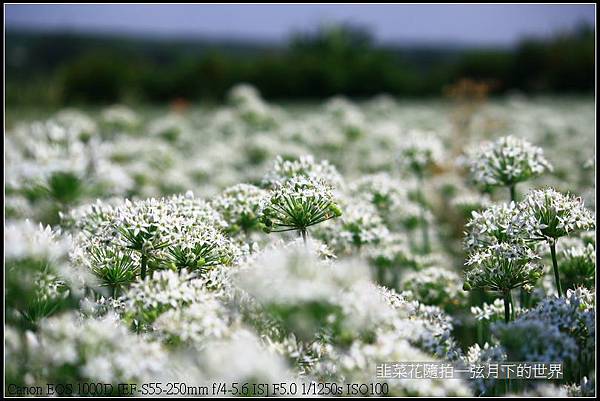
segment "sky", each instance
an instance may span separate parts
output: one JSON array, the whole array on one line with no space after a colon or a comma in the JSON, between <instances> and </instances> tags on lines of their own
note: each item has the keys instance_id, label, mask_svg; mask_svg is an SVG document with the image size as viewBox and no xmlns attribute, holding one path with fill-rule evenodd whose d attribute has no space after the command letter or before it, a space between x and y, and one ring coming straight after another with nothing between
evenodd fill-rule
<instances>
[{"instance_id":1,"label":"sky","mask_svg":"<svg viewBox=\"0 0 600 401\"><path fill-rule=\"evenodd\" d=\"M526 36L547 37L557 32L571 29L583 22L595 26L595 5L524 5L520 4L508 5L467 4L459 5L392 5L388 4L340 5L275 5L271 4L257 5L188 5L142 5L138 4L124 5L29 5L14 4L5 6L5 26L9 29L61 30L158 36L199 37L222 39L240 39L273 42L284 42L292 32L310 30L327 23L351 23L370 29L376 41L383 43L451 43L467 45L494 45L509 46Z\"/></svg>"}]
</instances>

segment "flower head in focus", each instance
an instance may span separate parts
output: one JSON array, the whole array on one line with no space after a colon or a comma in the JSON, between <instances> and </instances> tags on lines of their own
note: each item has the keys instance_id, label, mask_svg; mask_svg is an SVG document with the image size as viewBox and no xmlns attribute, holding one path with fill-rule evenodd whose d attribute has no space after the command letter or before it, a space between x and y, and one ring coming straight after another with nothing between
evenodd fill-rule
<instances>
[{"instance_id":1,"label":"flower head in focus","mask_svg":"<svg viewBox=\"0 0 600 401\"><path fill-rule=\"evenodd\" d=\"M538 239L557 239L561 237L569 235L574 232L590 230L595 228L595 220L592 212L585 208L582 198L559 192L551 188L539 190L533 190L528 193L525 198L519 205L519 212L523 217L530 233L531 237Z\"/></svg>"},{"instance_id":2,"label":"flower head in focus","mask_svg":"<svg viewBox=\"0 0 600 401\"><path fill-rule=\"evenodd\" d=\"M466 225L467 230L464 242L465 248L471 251L484 248L501 243L523 243L527 239L528 233L520 216L519 211L515 203L510 203L494 204L482 211L473 211L470 219Z\"/></svg>"},{"instance_id":3,"label":"flower head in focus","mask_svg":"<svg viewBox=\"0 0 600 401\"><path fill-rule=\"evenodd\" d=\"M505 292L515 288L522 287L526 289L532 289L533 284L543 275L543 267L537 261L540 257L527 246L511 243L500 243L472 253L466 263L465 281L464 288L468 290L482 288L494 291Z\"/></svg>"},{"instance_id":4,"label":"flower head in focus","mask_svg":"<svg viewBox=\"0 0 600 401\"><path fill-rule=\"evenodd\" d=\"M197 270L204 272L216 265L228 265L232 263L239 254L237 247L219 230L212 225L194 221L171 228L169 246L159 253L165 262L179 270L184 269L191 271Z\"/></svg>"},{"instance_id":5,"label":"flower head in focus","mask_svg":"<svg viewBox=\"0 0 600 401\"><path fill-rule=\"evenodd\" d=\"M261 220L267 232L279 232L297 230L305 235L307 228L333 218L341 216L341 210L334 200L331 187L321 180L302 177L290 179L270 192L262 212Z\"/></svg>"},{"instance_id":6,"label":"flower head in focus","mask_svg":"<svg viewBox=\"0 0 600 401\"><path fill-rule=\"evenodd\" d=\"M506 136L485 144L479 149L473 152L470 156L469 168L472 180L477 184L483 187L496 186L505 186L509 187L540 175L546 171L552 171L552 166L544 157L542 149L531 144L525 140L511 136Z\"/></svg>"}]
</instances>

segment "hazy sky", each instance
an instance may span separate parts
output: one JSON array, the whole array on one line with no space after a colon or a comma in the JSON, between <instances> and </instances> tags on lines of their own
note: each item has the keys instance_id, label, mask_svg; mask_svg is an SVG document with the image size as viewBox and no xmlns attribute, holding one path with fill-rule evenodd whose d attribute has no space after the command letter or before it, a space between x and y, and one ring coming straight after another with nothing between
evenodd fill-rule
<instances>
[{"instance_id":1,"label":"hazy sky","mask_svg":"<svg viewBox=\"0 0 600 401\"><path fill-rule=\"evenodd\" d=\"M546 36L561 30L569 29L584 21L595 26L595 5L371 5L165 5L15 5L5 5L5 21L8 28L60 29L143 34L189 36L203 36L273 41L285 40L292 31L312 29L321 23L340 22L351 22L369 28L377 40L385 42L439 42L481 45L487 44L511 45L524 36Z\"/></svg>"}]
</instances>

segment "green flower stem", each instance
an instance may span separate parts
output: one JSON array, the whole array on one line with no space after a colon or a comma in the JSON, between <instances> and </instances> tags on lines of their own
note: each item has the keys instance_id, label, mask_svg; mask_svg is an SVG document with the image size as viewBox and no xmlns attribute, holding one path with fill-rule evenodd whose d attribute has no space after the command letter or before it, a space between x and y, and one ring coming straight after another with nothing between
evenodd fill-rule
<instances>
[{"instance_id":1,"label":"green flower stem","mask_svg":"<svg viewBox=\"0 0 600 401\"><path fill-rule=\"evenodd\" d=\"M509 186L510 191L510 195L511 201L515 202L517 201L516 196L516 184L513 184Z\"/></svg>"},{"instance_id":2,"label":"green flower stem","mask_svg":"<svg viewBox=\"0 0 600 401\"><path fill-rule=\"evenodd\" d=\"M141 278L144 279L145 279L146 275L146 271L147 263L145 254L142 253L141 258Z\"/></svg>"},{"instance_id":3,"label":"green flower stem","mask_svg":"<svg viewBox=\"0 0 600 401\"><path fill-rule=\"evenodd\" d=\"M511 320L515 320L515 310L512 296L512 292L510 289L508 292L508 297L510 305L510 310L511 310L510 314L511 316Z\"/></svg>"},{"instance_id":4,"label":"green flower stem","mask_svg":"<svg viewBox=\"0 0 600 401\"><path fill-rule=\"evenodd\" d=\"M561 297L563 296L563 293L560 280L557 260L556 253L556 239L553 239L549 241L553 265L554 274L557 288L558 296Z\"/></svg>"},{"instance_id":5,"label":"green flower stem","mask_svg":"<svg viewBox=\"0 0 600 401\"><path fill-rule=\"evenodd\" d=\"M300 234L304 242L305 245L307 242L307 231L306 229L302 229L298 231L300 231Z\"/></svg>"},{"instance_id":6,"label":"green flower stem","mask_svg":"<svg viewBox=\"0 0 600 401\"><path fill-rule=\"evenodd\" d=\"M519 303L520 307L525 308L526 306L526 293L522 286L519 292Z\"/></svg>"},{"instance_id":7,"label":"green flower stem","mask_svg":"<svg viewBox=\"0 0 600 401\"><path fill-rule=\"evenodd\" d=\"M521 307L526 307L527 295L526 291L522 288L521 287L519 295L519 299ZM510 194L510 198L511 202L517 202L516 195L516 184L512 184L509 186Z\"/></svg>"},{"instance_id":8,"label":"green flower stem","mask_svg":"<svg viewBox=\"0 0 600 401\"><path fill-rule=\"evenodd\" d=\"M531 294L526 291L521 287L520 292L520 304L521 308L529 308Z\"/></svg>"},{"instance_id":9,"label":"green flower stem","mask_svg":"<svg viewBox=\"0 0 600 401\"><path fill-rule=\"evenodd\" d=\"M505 323L508 323L510 320L510 291L505 291L504 294L504 309Z\"/></svg>"},{"instance_id":10,"label":"green flower stem","mask_svg":"<svg viewBox=\"0 0 600 401\"><path fill-rule=\"evenodd\" d=\"M521 287L519 295L519 299L521 307L526 307L526 303L527 297L526 291L522 288ZM509 187L510 193L510 198L511 202L517 202L516 187L516 182L515 184L511 184Z\"/></svg>"}]
</instances>

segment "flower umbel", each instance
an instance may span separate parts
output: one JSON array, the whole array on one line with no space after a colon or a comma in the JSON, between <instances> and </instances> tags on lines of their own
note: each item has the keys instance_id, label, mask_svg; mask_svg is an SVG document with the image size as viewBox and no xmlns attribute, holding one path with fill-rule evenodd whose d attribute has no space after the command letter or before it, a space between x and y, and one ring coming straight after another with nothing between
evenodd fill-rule
<instances>
[{"instance_id":1,"label":"flower umbel","mask_svg":"<svg viewBox=\"0 0 600 401\"><path fill-rule=\"evenodd\" d=\"M513 243L500 243L472 253L466 263L468 269L465 274L465 280L463 289L468 290L479 288L503 293L505 309L505 321L509 322L511 309L514 316L514 306L512 306L512 299L511 290L520 287L527 291L532 290L534 284L543 274L543 267L535 261L540 257L528 247L524 245Z\"/></svg>"},{"instance_id":2,"label":"flower umbel","mask_svg":"<svg viewBox=\"0 0 600 401\"><path fill-rule=\"evenodd\" d=\"M477 184L483 186L511 186L537 176L546 171L552 171L552 167L543 154L543 150L525 140L511 136L507 136L498 139L494 142L485 144L478 150L471 155L469 168L472 180Z\"/></svg>"},{"instance_id":3,"label":"flower umbel","mask_svg":"<svg viewBox=\"0 0 600 401\"><path fill-rule=\"evenodd\" d=\"M520 205L520 210L529 225L532 237L539 239L557 239L561 237L569 235L574 232L595 229L595 224L594 217L590 211L584 207L583 198L561 193L552 188L530 191Z\"/></svg>"},{"instance_id":4,"label":"flower umbel","mask_svg":"<svg viewBox=\"0 0 600 401\"><path fill-rule=\"evenodd\" d=\"M471 254L466 263L468 269L465 275L465 285L468 289L481 288L502 292L523 286L531 286L542 276L542 266L536 261L540 257L527 246L510 243L501 243Z\"/></svg>"},{"instance_id":5,"label":"flower umbel","mask_svg":"<svg viewBox=\"0 0 600 401\"><path fill-rule=\"evenodd\" d=\"M546 240L550 247L557 290L559 297L563 295L556 254L556 243L559 238L577 231L583 231L595 228L595 222L592 213L584 207L582 199L568 194L563 194L551 188L530 191L520 206L522 216L530 232L530 237L535 240Z\"/></svg>"},{"instance_id":6,"label":"flower umbel","mask_svg":"<svg viewBox=\"0 0 600 401\"><path fill-rule=\"evenodd\" d=\"M272 191L262 211L262 221L267 232L280 232L297 230L305 237L307 228L333 218L341 216L341 211L333 198L331 187L321 180L301 177L293 178L278 186Z\"/></svg>"}]
</instances>

